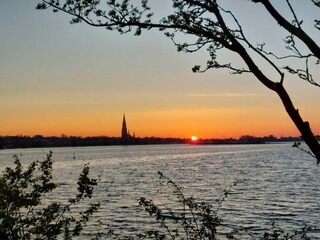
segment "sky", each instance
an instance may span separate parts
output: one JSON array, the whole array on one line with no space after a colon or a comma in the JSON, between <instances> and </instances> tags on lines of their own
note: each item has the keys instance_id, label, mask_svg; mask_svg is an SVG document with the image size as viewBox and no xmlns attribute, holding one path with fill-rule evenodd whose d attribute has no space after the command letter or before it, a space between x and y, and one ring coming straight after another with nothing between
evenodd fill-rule
<instances>
[{"instance_id":1,"label":"sky","mask_svg":"<svg viewBox=\"0 0 320 240\"><path fill-rule=\"evenodd\" d=\"M188 138L194 135L203 138L237 138L243 135L265 136L271 134L277 136L299 136L299 133L287 115L277 95L266 88L250 74L234 75L228 70L217 70L213 69L201 74L195 74L191 70L194 65L205 64L208 59L206 52L200 52L193 54L178 53L170 40L157 31L145 32L139 38L129 34L123 35L100 28L94 28L84 24L69 24L70 18L67 14L35 10L37 0L0 0L0 28L1 32L0 45L0 135L30 135L59 136L63 134L70 136L120 136L122 117L125 113L129 130L139 137L151 136ZM266 42L270 48L280 52L284 51L282 41L285 35L279 26L265 13L264 9L245 0L223 0L224 7L233 9L241 22L249 38L254 42ZM309 121L315 134L320 134L320 89L309 84L287 73L285 84L296 106L304 119ZM319 16L320 9L308 8L312 5L306 1L293 0L298 16L305 19L304 25L307 32L319 43L320 39L319 33L312 29L312 16ZM167 0L152 1L157 14L165 13L170 5ZM223 53L221 59L242 65L240 58L229 53ZM284 1L274 1L284 14L288 14L288 10L283 5ZM320 75L319 66L313 68L315 77ZM269 76L274 77L272 72L266 69Z\"/></svg>"}]
</instances>

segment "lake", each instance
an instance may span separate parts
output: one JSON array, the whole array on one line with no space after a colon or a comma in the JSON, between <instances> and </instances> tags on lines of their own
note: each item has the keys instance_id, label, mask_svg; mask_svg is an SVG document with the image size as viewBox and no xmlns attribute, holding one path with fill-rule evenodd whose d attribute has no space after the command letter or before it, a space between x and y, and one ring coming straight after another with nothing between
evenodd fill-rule
<instances>
[{"instance_id":1,"label":"lake","mask_svg":"<svg viewBox=\"0 0 320 240\"><path fill-rule=\"evenodd\" d=\"M156 225L138 204L137 199L141 197L152 198L158 203L169 203L173 197L167 190L160 187L157 171L161 172L183 188L184 195L215 204L215 200L223 197L223 191L235 182L236 186L232 187L229 197L225 200L219 212L220 216L224 221L225 232L229 227L240 226L245 227L254 232L260 232L270 227L270 222L275 221L276 225L286 229L298 228L309 225L320 228L320 167L316 165L316 160L300 150L291 147L291 143L279 144L235 145L167 145L86 147L43 149L12 149L0 151L0 171L14 162L12 156L17 153L24 165L34 160L44 160L47 153L52 149L54 162L54 181L58 183L59 187L54 195L50 195L50 200L63 202L72 197L76 187L76 181L84 165L89 162L91 177L101 176L101 181L95 191L94 201L101 202L101 207L95 217L108 224L120 234L129 235ZM87 236L95 232L98 226L94 223L86 229ZM314 231L312 239L320 239L320 231Z\"/></svg>"}]
</instances>

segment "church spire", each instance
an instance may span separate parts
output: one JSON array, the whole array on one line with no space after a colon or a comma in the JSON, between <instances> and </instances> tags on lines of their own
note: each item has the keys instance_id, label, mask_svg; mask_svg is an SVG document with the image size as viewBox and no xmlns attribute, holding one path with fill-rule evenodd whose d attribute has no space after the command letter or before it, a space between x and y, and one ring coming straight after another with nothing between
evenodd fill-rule
<instances>
[{"instance_id":1,"label":"church spire","mask_svg":"<svg viewBox=\"0 0 320 240\"><path fill-rule=\"evenodd\" d=\"M122 132L121 135L122 139L126 139L128 136L127 126L126 123L125 114L123 114L122 128Z\"/></svg>"}]
</instances>

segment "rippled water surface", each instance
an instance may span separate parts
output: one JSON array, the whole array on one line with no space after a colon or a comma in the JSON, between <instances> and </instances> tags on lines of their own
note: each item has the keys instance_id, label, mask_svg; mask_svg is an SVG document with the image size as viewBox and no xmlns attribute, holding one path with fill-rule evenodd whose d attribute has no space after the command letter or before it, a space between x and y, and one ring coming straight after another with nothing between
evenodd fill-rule
<instances>
[{"instance_id":1,"label":"rippled water surface","mask_svg":"<svg viewBox=\"0 0 320 240\"><path fill-rule=\"evenodd\" d=\"M266 226L270 226L270 221L274 221L280 226L288 229L302 227L306 225L320 226L320 167L316 165L316 161L304 153L291 147L290 143L282 144L246 145L161 145L139 146L88 147L76 148L30 149L0 150L0 170L13 163L12 155L17 154L25 164L35 160L43 160L50 149L53 151L54 167L54 178L59 186L52 200L64 201L73 196L76 187L75 183L84 165L89 162L92 176L101 176L101 181L96 190L94 201L99 201L102 205L96 217L124 234L134 233L146 227L146 222L150 223L150 219L137 202L138 197L153 198L160 202L166 202L163 192L159 194L159 184L157 171L161 171L184 189L185 194L215 204L215 200L221 197L224 189L234 182L238 182L220 210L220 215L229 226L239 226L246 227L255 231L263 230ZM88 227L88 234L97 230L93 225ZM314 232L314 239L320 239L320 232Z\"/></svg>"}]
</instances>

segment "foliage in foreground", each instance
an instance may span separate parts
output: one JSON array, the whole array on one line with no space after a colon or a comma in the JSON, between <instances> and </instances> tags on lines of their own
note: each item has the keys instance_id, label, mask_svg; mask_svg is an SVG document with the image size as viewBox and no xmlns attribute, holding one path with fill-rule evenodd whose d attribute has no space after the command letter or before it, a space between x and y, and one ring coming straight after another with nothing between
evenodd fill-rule
<instances>
[{"instance_id":1,"label":"foliage in foreground","mask_svg":"<svg viewBox=\"0 0 320 240\"><path fill-rule=\"evenodd\" d=\"M100 204L91 204L85 211L76 213L76 215L69 214L74 208L85 200L92 198L94 188L98 180L89 177L89 166L85 165L78 179L78 192L74 198L70 198L67 203L54 202L44 206L42 199L48 194L58 187L52 180L52 151L47 156L46 160L41 162L37 161L33 162L25 169L23 167L18 157L14 156L14 168L7 167L0 178L0 239L16 240L20 239L25 240L34 239L38 240L43 239L63 239L68 240L80 235L84 225L88 222L89 218L98 208Z\"/></svg>"},{"instance_id":2,"label":"foliage in foreground","mask_svg":"<svg viewBox=\"0 0 320 240\"><path fill-rule=\"evenodd\" d=\"M88 222L92 214L98 210L100 204L90 204L85 211L77 210L71 214L74 207L91 198L98 179L89 178L89 166L85 165L78 179L78 192L74 198L70 198L67 203L53 202L44 206L43 201L47 194L53 191L57 186L52 180L52 153L50 152L45 161L32 163L24 170L18 157L14 156L15 168L6 168L0 178L0 239L7 240L14 240L45 239L49 240L60 239L69 240L78 238L83 232L83 228ZM123 236L114 229L107 227L105 232L98 232L94 239L151 239L162 240L166 239L179 240L188 239L192 240L241 239L246 238L267 240L294 239L313 239L306 234L311 231L310 227L289 231L285 231L272 224L271 228L259 236L243 228L227 227L228 223L224 222L219 215L219 210L231 191L232 186L225 190L222 197L216 201L216 206L205 202L199 202L195 198L186 196L178 185L158 171L161 185L170 197L174 196L175 207L171 209L169 202L160 204L142 197L139 200L139 205L159 223L158 227L152 228L151 220L147 230L132 236ZM227 234L225 228L229 229Z\"/></svg>"},{"instance_id":3,"label":"foliage in foreground","mask_svg":"<svg viewBox=\"0 0 320 240\"><path fill-rule=\"evenodd\" d=\"M144 239L149 238L162 240L163 239L192 239L196 240L239 239L247 238L267 240L294 239L312 239L308 236L308 232L312 231L312 228L307 226L301 229L286 231L276 226L273 222L270 229L261 234L252 233L241 227L241 226L237 228L229 226L219 215L219 210L222 206L223 202L228 198L232 188L236 183L225 190L221 198L216 200L216 204L215 206L206 202L198 201L192 197L186 197L181 188L174 182L160 172L158 172L159 177L163 186L167 186L176 197L179 208L174 210L167 207L167 205L159 205L151 200L147 200L144 198L140 198L139 203L144 209L160 223L160 228L155 230L147 231L143 234L139 234L138 237Z\"/></svg>"}]
</instances>

